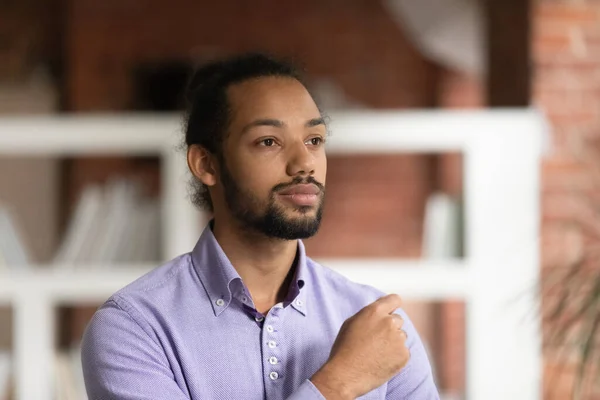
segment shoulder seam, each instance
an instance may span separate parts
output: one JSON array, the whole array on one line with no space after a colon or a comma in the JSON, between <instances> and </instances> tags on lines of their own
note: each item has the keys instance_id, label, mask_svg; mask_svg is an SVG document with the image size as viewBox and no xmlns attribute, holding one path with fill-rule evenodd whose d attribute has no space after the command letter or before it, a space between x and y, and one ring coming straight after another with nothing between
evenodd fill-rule
<instances>
[{"instance_id":1,"label":"shoulder seam","mask_svg":"<svg viewBox=\"0 0 600 400\"><path fill-rule=\"evenodd\" d=\"M128 301L120 295L115 295L106 302L111 302L117 306L121 310L127 314L127 315L148 337L151 340L160 347L162 347L160 343L152 337L144 327L138 320L137 318L134 318L130 310L135 312L138 316L140 314L138 310ZM125 306L125 309L121 303L120 302L123 302ZM117 299L121 301L117 302ZM147 321L144 321L147 325Z\"/></svg>"}]
</instances>

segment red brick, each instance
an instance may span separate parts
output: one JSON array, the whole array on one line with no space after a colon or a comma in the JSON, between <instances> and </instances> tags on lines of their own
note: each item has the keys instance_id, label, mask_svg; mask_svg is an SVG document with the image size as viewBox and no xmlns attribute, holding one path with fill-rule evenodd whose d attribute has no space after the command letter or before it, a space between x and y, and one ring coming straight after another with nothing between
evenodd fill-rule
<instances>
[{"instance_id":1,"label":"red brick","mask_svg":"<svg viewBox=\"0 0 600 400\"><path fill-rule=\"evenodd\" d=\"M554 32L550 34L544 34L536 35L533 42L532 50L537 57L542 57L548 55L559 55L572 54L573 50L573 39L571 35L570 36L566 30L562 32Z\"/></svg>"},{"instance_id":2,"label":"red brick","mask_svg":"<svg viewBox=\"0 0 600 400\"><path fill-rule=\"evenodd\" d=\"M465 308L463 302L451 301L440 304L441 330L444 334L441 339L442 341L441 351L439 355L441 363L443 367L439 372L439 384L446 391L450 393L464 393L465 389L465 364L466 350L465 343L466 339L465 332Z\"/></svg>"},{"instance_id":3,"label":"red brick","mask_svg":"<svg viewBox=\"0 0 600 400\"><path fill-rule=\"evenodd\" d=\"M555 192L559 191L566 192L586 192L591 190L598 184L589 170L589 165L581 161L571 160L567 160L549 159L544 162L543 169L543 187L545 192Z\"/></svg>"},{"instance_id":4,"label":"red brick","mask_svg":"<svg viewBox=\"0 0 600 400\"><path fill-rule=\"evenodd\" d=\"M600 116L600 109L597 105L597 100L600 93L596 90L574 90L548 89L538 86L536 89L534 104L538 105L554 123L570 122L574 120L596 122Z\"/></svg>"},{"instance_id":5,"label":"red brick","mask_svg":"<svg viewBox=\"0 0 600 400\"><path fill-rule=\"evenodd\" d=\"M542 267L557 268L569 266L580 260L583 255L583 235L580 229L572 225L567 225L560 223L551 223L547 222L543 224L541 249L542 259Z\"/></svg>"},{"instance_id":6,"label":"red brick","mask_svg":"<svg viewBox=\"0 0 600 400\"><path fill-rule=\"evenodd\" d=\"M536 19L544 21L548 21L564 23L580 24L600 22L600 7L595 4L590 4L590 2L574 3L562 3L555 2L551 3L544 3L537 6L534 13Z\"/></svg>"},{"instance_id":7,"label":"red brick","mask_svg":"<svg viewBox=\"0 0 600 400\"><path fill-rule=\"evenodd\" d=\"M562 224L566 226L574 226L581 230L583 234L591 236L600 241L600 216L598 213L597 206L591 203L586 195L582 194L566 192L568 193L547 193L543 196L542 209L544 223L551 223Z\"/></svg>"},{"instance_id":8,"label":"red brick","mask_svg":"<svg viewBox=\"0 0 600 400\"><path fill-rule=\"evenodd\" d=\"M534 74L534 96L536 97L544 91L569 90L579 91L584 90L596 90L600 89L600 69L594 65L590 65L586 67L581 67L577 68L565 66L549 66L543 67L538 65Z\"/></svg>"},{"instance_id":9,"label":"red brick","mask_svg":"<svg viewBox=\"0 0 600 400\"><path fill-rule=\"evenodd\" d=\"M484 88L482 83L479 79L462 74L455 71L444 70L441 71L440 82L438 89L438 102L442 108L478 108L484 105Z\"/></svg>"}]
</instances>

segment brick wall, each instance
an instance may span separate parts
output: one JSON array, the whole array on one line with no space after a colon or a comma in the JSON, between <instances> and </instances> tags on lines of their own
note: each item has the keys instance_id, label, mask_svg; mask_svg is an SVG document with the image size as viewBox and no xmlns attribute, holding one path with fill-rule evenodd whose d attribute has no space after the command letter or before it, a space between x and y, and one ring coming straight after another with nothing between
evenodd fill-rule
<instances>
[{"instance_id":1,"label":"brick wall","mask_svg":"<svg viewBox=\"0 0 600 400\"><path fill-rule=\"evenodd\" d=\"M377 1L361 0L347 2L336 0L293 2L259 1L255 2L178 0L167 3L157 0L124 1L114 0L99 2L91 0L70 1L67 53L69 58L69 92L70 106L78 110L107 110L128 108L132 99L130 75L136 62L163 59L188 59L195 56L228 54L232 52L259 49L298 57L303 60L313 76L335 77L350 97L359 99L367 105L378 107L415 107L432 105L435 81L429 78L436 68L423 59L408 43L404 36Z\"/></svg>"},{"instance_id":2,"label":"brick wall","mask_svg":"<svg viewBox=\"0 0 600 400\"><path fill-rule=\"evenodd\" d=\"M597 196L600 180L592 171L600 166L600 154L591 152L599 143L600 131L600 3L589 0L575 1L540 1L536 2L534 17L535 21L533 39L535 76L534 81L534 102L547 113L551 122L554 147L544 163L543 184L542 266L544 276L549 270L576 261L594 245L589 233L589 227L600 233L600 220L598 212L600 202ZM571 390L574 367L561 365L556 359L552 350L546 356L546 388L553 386L555 398L567 398ZM562 378L555 378L555 373L565 366ZM596 235L595 242L597 247L600 235ZM600 390L596 386L595 395L600 395Z\"/></svg>"},{"instance_id":3,"label":"brick wall","mask_svg":"<svg viewBox=\"0 0 600 400\"><path fill-rule=\"evenodd\" d=\"M544 158L542 169L542 234L540 246L542 259L542 277L547 276L549 270L574 263L594 246L598 246L600 220L598 216L600 179L598 173L600 166L600 153L596 152L600 137L600 3L589 0L576 1L560 0L536 0L534 4L532 42L533 104L543 110L550 122L552 147ZM451 108L483 105L482 85L474 78L451 72L444 72L440 85L440 105ZM570 399L576 371L575 366L558 359L556 350L546 350L544 368L544 399ZM458 319L465 318L454 308L445 318ZM591 387L585 398L598 398L600 391ZM451 322L451 331L456 332L463 324ZM449 370L454 380L460 372ZM567 358L575 362L574 354ZM595 230L595 239L589 234Z\"/></svg>"},{"instance_id":4,"label":"brick wall","mask_svg":"<svg viewBox=\"0 0 600 400\"><path fill-rule=\"evenodd\" d=\"M544 159L542 170L542 234L540 246L542 258L542 276L547 276L549 270L571 264L578 260L594 246L598 246L600 220L598 216L600 180L597 175L600 164L600 154L592 149L598 149L600 134L600 4L590 0L575 1L561 0L557 1L537 0L534 4L532 42L533 104L545 112L550 121L552 147ZM439 105L451 108L471 107L483 104L481 83L474 78L447 71L440 78ZM573 364L565 363L557 358L557 350L546 350L544 368L544 399L570 399L576 370ZM452 304L445 318L450 319L448 341L461 328L464 315ZM458 379L460 372L450 368L447 372L451 388ZM598 398L600 391L590 387L586 398ZM452 349L447 346L443 356L452 359ZM572 354L568 359L576 360Z\"/></svg>"}]
</instances>

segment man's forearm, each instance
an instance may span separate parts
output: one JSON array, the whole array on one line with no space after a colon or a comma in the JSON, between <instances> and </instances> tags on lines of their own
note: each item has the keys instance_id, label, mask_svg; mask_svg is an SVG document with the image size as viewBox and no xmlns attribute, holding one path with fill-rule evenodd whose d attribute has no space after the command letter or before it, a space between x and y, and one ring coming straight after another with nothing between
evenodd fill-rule
<instances>
[{"instance_id":1,"label":"man's forearm","mask_svg":"<svg viewBox=\"0 0 600 400\"><path fill-rule=\"evenodd\" d=\"M311 377L311 381L327 400L354 400L357 396L352 395L348 382L341 378L335 367L329 364L325 364L320 370Z\"/></svg>"}]
</instances>

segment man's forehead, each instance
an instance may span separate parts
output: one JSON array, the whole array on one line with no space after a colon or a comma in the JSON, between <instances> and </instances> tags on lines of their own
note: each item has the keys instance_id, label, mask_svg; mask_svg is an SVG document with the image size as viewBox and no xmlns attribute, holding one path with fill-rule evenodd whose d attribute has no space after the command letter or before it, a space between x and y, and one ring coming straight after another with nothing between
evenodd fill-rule
<instances>
[{"instance_id":1,"label":"man's forehead","mask_svg":"<svg viewBox=\"0 0 600 400\"><path fill-rule=\"evenodd\" d=\"M232 117L244 119L244 125L257 120L272 120L284 122L292 117L295 121L289 120L288 123L294 122L304 124L322 117L320 112L312 97L303 84L293 78L267 77L243 82L229 88L228 99L231 107ZM312 126L319 125L321 121L317 123L313 121Z\"/></svg>"},{"instance_id":2,"label":"man's forehead","mask_svg":"<svg viewBox=\"0 0 600 400\"><path fill-rule=\"evenodd\" d=\"M250 97L253 105L260 101L265 102L281 100L285 100L285 98L291 98L306 97L312 100L312 98L302 83L295 79L286 77L262 77L241 82L230 86L228 90L228 93L232 101L238 100L247 101Z\"/></svg>"}]
</instances>

